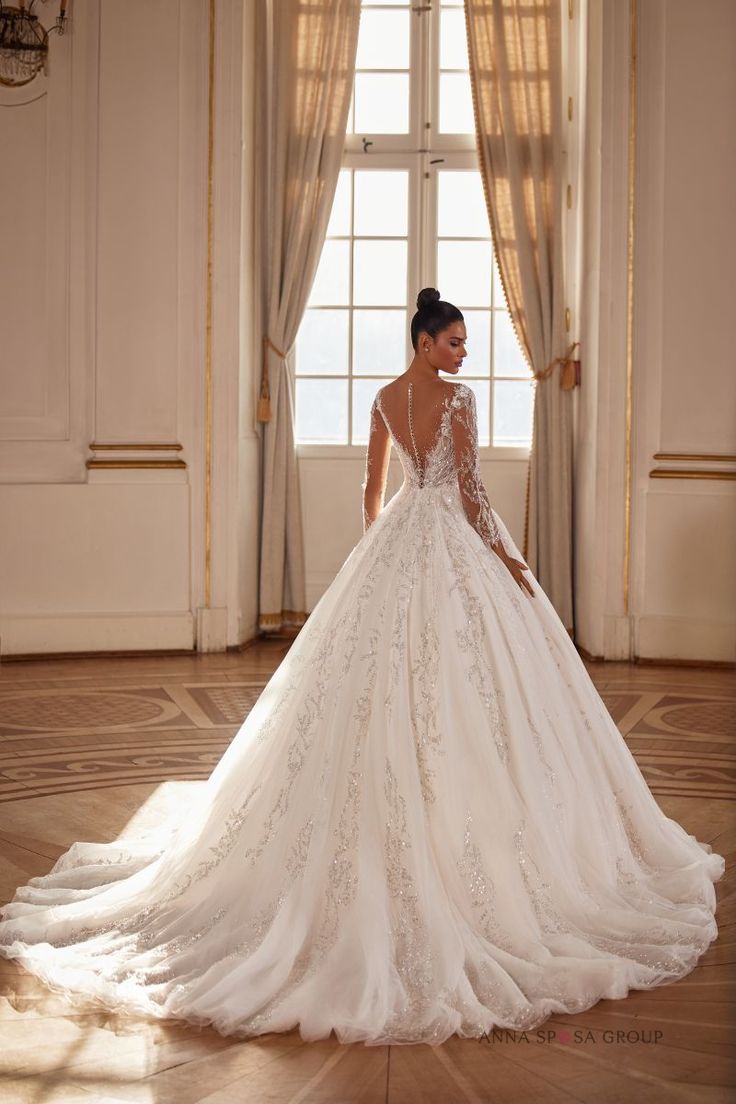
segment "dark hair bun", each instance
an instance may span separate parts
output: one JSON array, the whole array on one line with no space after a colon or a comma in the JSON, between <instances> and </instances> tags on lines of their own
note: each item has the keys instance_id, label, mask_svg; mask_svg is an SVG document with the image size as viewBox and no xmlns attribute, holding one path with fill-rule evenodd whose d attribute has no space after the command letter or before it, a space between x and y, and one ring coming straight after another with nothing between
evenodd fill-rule
<instances>
[{"instance_id":1,"label":"dark hair bun","mask_svg":"<svg viewBox=\"0 0 736 1104\"><path fill-rule=\"evenodd\" d=\"M419 293L417 297L417 308L420 310L430 305L435 302L440 300L440 294L438 290L434 288L424 288Z\"/></svg>"},{"instance_id":2,"label":"dark hair bun","mask_svg":"<svg viewBox=\"0 0 736 1104\"><path fill-rule=\"evenodd\" d=\"M431 337L435 339L438 333L448 328L452 323L464 321L463 316L459 309L451 303L441 300L439 291L434 288L423 288L417 296L417 311L412 319L410 328L412 345L416 352L419 332L425 332Z\"/></svg>"}]
</instances>

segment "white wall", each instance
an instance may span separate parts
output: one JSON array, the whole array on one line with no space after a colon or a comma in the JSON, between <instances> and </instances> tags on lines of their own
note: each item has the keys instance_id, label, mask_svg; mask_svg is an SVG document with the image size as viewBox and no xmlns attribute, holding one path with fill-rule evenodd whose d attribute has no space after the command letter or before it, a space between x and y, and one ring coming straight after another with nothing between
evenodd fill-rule
<instances>
[{"instance_id":1,"label":"white wall","mask_svg":"<svg viewBox=\"0 0 736 1104\"><path fill-rule=\"evenodd\" d=\"M636 622L635 645L637 655L736 660L736 483L702 476L705 471L733 472L736 466L698 457L736 455L736 312L734 308L733 266L736 248L736 7L731 0L706 0L696 5L683 0L649 0L641 5L638 211L639 245L636 261L635 350L635 484L636 538L634 568ZM652 471L688 471L698 478L653 478ZM685 460L655 459L655 453L682 454Z\"/></svg>"},{"instance_id":2,"label":"white wall","mask_svg":"<svg viewBox=\"0 0 736 1104\"><path fill-rule=\"evenodd\" d=\"M736 212L732 186L736 173L736 6L728 0L639 0L633 300L631 522L628 610L625 601L624 525L626 505L626 278L629 39L628 5L609 0L590 0L585 178L586 185L583 366L577 459L576 564L576 639L592 654L619 659L629 657L729 661L736 659L736 488L731 480L704 477L706 472L734 473L736 449L736 317L731 270L736 248ZM675 478L655 478L655 469L689 474ZM680 454L684 459L655 459L655 453Z\"/></svg>"},{"instance_id":3,"label":"white wall","mask_svg":"<svg viewBox=\"0 0 736 1104\"><path fill-rule=\"evenodd\" d=\"M0 233L5 246L0 271L0 654L172 647L224 648L256 635L259 432L253 415L259 368L258 286L254 254L254 2L216 0L215 80L210 604L205 608L205 439L208 75L208 3L203 0L112 0L102 5L73 3L68 34L51 38L50 73L22 89L0 89ZM589 0L584 179L580 329L584 384L577 395L576 616L579 644L599 656L734 660L734 482L711 479L656 479L652 468L734 471L735 464L699 460L706 453L734 455L734 318L730 261L736 253L734 88L736 8L729 0L640 0L633 359L632 519L629 607L624 604L628 3ZM300 456L310 609L359 537L363 449L344 455L311 448ZM483 461L484 479L517 541L522 542L526 463L518 459ZM89 468L86 461L118 457L142 467ZM151 37L148 47L129 27L144 13ZM683 461L654 460L656 452L688 454ZM401 481L394 459L387 498ZM119 453L91 445L133 445ZM161 459L186 466L150 466Z\"/></svg>"},{"instance_id":4,"label":"white wall","mask_svg":"<svg viewBox=\"0 0 736 1104\"><path fill-rule=\"evenodd\" d=\"M252 5L217 0L215 92L212 518L211 610L204 610L204 408L207 238L208 4L197 0L130 0L101 4L73 3L66 35L51 35L49 74L20 89L0 88L0 232L4 246L0 269L0 654L195 646L223 647L255 634L255 513L257 509L258 436L252 420L253 311L252 198L248 190L253 158ZM89 461L125 461L127 466L89 468Z\"/></svg>"}]
</instances>

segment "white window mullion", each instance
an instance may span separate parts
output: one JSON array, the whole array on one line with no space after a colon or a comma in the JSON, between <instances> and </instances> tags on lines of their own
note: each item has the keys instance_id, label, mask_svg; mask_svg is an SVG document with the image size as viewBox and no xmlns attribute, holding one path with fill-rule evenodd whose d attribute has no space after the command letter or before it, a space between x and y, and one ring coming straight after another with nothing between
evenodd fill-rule
<instances>
[{"instance_id":1,"label":"white window mullion","mask_svg":"<svg viewBox=\"0 0 736 1104\"><path fill-rule=\"evenodd\" d=\"M422 219L422 198L424 183L422 177L422 155L413 155L407 162L410 173L409 256L408 267L406 349L406 363L401 370L407 368L414 354L410 337L409 324L416 309L416 299L423 275L423 255L424 249Z\"/></svg>"},{"instance_id":2,"label":"white window mullion","mask_svg":"<svg viewBox=\"0 0 736 1104\"><path fill-rule=\"evenodd\" d=\"M418 20L421 24L421 68L418 74L418 97L421 107L421 126L416 158L417 184L417 210L416 215L417 237L417 271L411 299L412 310L416 310L416 296L422 287L433 286L434 271L431 223L431 205L429 198L431 175L430 161L433 155L433 101L432 94L434 69L433 60L433 42L436 11L433 9L422 13Z\"/></svg>"},{"instance_id":3,"label":"white window mullion","mask_svg":"<svg viewBox=\"0 0 736 1104\"><path fill-rule=\"evenodd\" d=\"M428 134L425 138L426 108L424 90L427 78L427 22L429 13L411 11L412 23L411 45L412 55L412 69L410 83L411 111L411 130L408 151L415 152L428 142Z\"/></svg>"},{"instance_id":4,"label":"white window mullion","mask_svg":"<svg viewBox=\"0 0 736 1104\"><path fill-rule=\"evenodd\" d=\"M423 239L424 251L423 278L426 286L437 287L437 201L437 170L440 166L429 164L435 158L432 154L424 156L423 175Z\"/></svg>"},{"instance_id":5,"label":"white window mullion","mask_svg":"<svg viewBox=\"0 0 736 1104\"><path fill-rule=\"evenodd\" d=\"M425 144L433 149L438 148L439 122L439 31L440 19L439 0L435 0L435 3L427 21L427 43L426 47L428 68L427 77L425 84L425 92L427 99L427 119L430 125L425 134L426 139Z\"/></svg>"}]
</instances>

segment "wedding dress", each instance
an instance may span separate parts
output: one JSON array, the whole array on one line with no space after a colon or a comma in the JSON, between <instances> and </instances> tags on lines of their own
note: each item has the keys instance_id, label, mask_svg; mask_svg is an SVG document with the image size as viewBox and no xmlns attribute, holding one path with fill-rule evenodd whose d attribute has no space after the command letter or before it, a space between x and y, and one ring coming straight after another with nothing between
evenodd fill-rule
<instances>
[{"instance_id":1,"label":"wedding dress","mask_svg":"<svg viewBox=\"0 0 736 1104\"><path fill-rule=\"evenodd\" d=\"M405 483L365 529L191 807L149 835L107 844L76 842L47 876L33 878L2 911L0 951L75 1000L89 997L111 1009L212 1024L222 1033L248 1036L297 1028L307 1041L335 1034L341 1042L438 1044L453 1034L478 1038L495 1027L527 1031L554 1013L578 1013L599 1001L673 981L689 972L716 936L714 882L724 874L724 859L661 811L556 613L531 572L533 596L523 591L489 544L499 536L510 556L522 558L500 516L491 509L479 473L475 400L468 385L441 381L434 400L411 407L411 391L400 377L379 391L373 403L365 482L385 479L388 449L379 447L387 432L401 460Z\"/></svg>"}]
</instances>

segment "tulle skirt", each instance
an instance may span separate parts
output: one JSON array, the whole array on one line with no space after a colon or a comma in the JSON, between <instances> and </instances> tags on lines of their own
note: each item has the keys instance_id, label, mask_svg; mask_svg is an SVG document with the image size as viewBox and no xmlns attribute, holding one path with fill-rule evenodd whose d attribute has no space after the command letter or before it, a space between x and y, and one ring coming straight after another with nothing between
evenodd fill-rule
<instances>
[{"instance_id":1,"label":"tulle skirt","mask_svg":"<svg viewBox=\"0 0 736 1104\"><path fill-rule=\"evenodd\" d=\"M649 989L686 975L717 935L714 882L724 874L724 859L661 811L556 613L531 572L532 599L466 521L456 485L401 488L353 549L193 804L153 833L109 844L77 842L44 877L33 878L0 913L0 951L75 1001L92 1000L110 1009L212 1025L222 1033L246 1036L297 1029L309 1041L335 1033L340 1042L439 1044L453 1034L477 1038L497 1027L529 1031L554 1013L574 1013L634 989ZM509 554L522 558L499 514L494 514Z\"/></svg>"}]
</instances>

